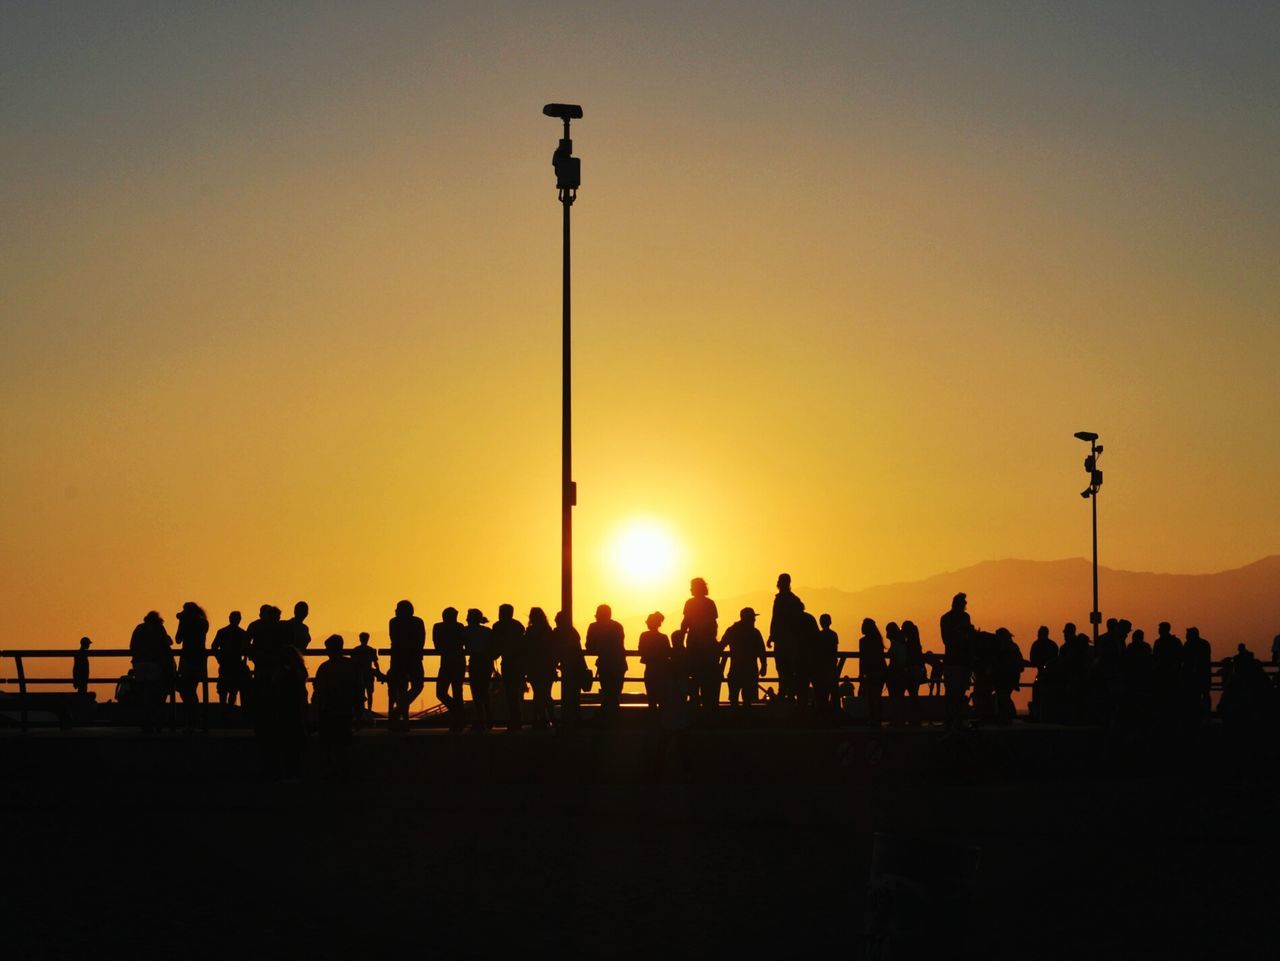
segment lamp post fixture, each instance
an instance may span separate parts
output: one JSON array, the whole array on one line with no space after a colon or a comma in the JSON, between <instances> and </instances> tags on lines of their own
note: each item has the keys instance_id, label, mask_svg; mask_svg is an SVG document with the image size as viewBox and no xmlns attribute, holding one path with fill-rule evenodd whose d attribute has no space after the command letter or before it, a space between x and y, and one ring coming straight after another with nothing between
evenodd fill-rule
<instances>
[{"instance_id":1,"label":"lamp post fixture","mask_svg":"<svg viewBox=\"0 0 1280 961\"><path fill-rule=\"evenodd\" d=\"M572 478L571 407L570 211L580 184L580 159L572 156L572 141L570 137L570 120L583 118L583 111L580 105L552 103L544 106L543 114L563 121L563 136L552 157L552 164L556 175L558 196L563 208L562 350L562 439L561 610L573 625L572 509L576 503L576 485Z\"/></svg>"},{"instance_id":2,"label":"lamp post fixture","mask_svg":"<svg viewBox=\"0 0 1280 961\"><path fill-rule=\"evenodd\" d=\"M1091 500L1092 510L1092 569L1093 607L1090 616L1094 646L1097 645L1102 618L1099 609L1098 586L1097 496L1103 481L1103 473L1097 466L1104 449L1102 445L1097 443L1099 435L1093 432L1079 431L1074 434L1075 437L1090 444L1090 453L1084 461L1084 468L1089 477L1089 484L1080 496Z\"/></svg>"}]
</instances>

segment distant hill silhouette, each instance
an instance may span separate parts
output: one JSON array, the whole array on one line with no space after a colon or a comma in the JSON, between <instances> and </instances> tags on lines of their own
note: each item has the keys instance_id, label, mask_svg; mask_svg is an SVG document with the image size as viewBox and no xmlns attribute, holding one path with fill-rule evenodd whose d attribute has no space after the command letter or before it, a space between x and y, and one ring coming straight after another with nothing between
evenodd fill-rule
<instances>
[{"instance_id":1,"label":"distant hill silhouette","mask_svg":"<svg viewBox=\"0 0 1280 961\"><path fill-rule=\"evenodd\" d=\"M1087 559L1077 558L1047 562L1010 559L990 561L918 581L890 584L853 592L827 588L797 587L796 592L813 614L830 613L845 648L854 647L862 617L874 617L882 627L887 620L913 619L921 629L925 648L941 650L937 622L957 591L966 591L974 624L989 631L1004 625L1014 632L1025 654L1039 624L1048 624L1055 639L1060 639L1062 625L1070 620L1087 633L1091 596L1091 564ZM1271 639L1280 631L1280 555L1273 555L1241 568L1210 574L1183 575L1099 569L1100 601L1103 617L1126 617L1153 639L1157 623L1167 619L1181 637L1187 626L1197 626L1212 643L1215 656L1232 653L1241 641L1260 656L1269 657ZM740 607L751 605L764 614L761 627L767 627L772 591L755 593L721 601L722 623L731 623Z\"/></svg>"}]
</instances>

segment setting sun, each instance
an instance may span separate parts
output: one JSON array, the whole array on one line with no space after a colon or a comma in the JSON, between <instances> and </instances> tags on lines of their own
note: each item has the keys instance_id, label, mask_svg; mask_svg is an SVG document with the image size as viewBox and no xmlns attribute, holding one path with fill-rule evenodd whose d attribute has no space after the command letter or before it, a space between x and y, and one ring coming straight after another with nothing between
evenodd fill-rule
<instances>
[{"instance_id":1,"label":"setting sun","mask_svg":"<svg viewBox=\"0 0 1280 961\"><path fill-rule=\"evenodd\" d=\"M635 519L624 524L611 539L610 553L614 573L629 586L652 586L670 577L675 566L677 551L676 541L670 530L660 523L649 519Z\"/></svg>"}]
</instances>

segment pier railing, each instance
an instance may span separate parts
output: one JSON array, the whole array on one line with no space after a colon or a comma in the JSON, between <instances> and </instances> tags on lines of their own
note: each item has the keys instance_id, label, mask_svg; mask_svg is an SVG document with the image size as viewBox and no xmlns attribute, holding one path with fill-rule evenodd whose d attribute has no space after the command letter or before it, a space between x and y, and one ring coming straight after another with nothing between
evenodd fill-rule
<instances>
[{"instance_id":1,"label":"pier railing","mask_svg":"<svg viewBox=\"0 0 1280 961\"><path fill-rule=\"evenodd\" d=\"M106 649L82 651L71 649L27 649L0 649L0 685L16 685L19 697L17 706L23 731L28 727L28 713L42 709L35 707L28 709L26 696L34 688L72 688L71 670L55 675L28 676L27 668L32 661L70 661L78 654L86 654L92 668L95 662L128 660L132 654L126 649ZM207 728L210 685L216 683L216 674L209 678L208 671L198 687L202 721ZM857 651L837 651L839 676L857 680L855 676L845 672L860 659ZM127 673L127 669L110 677L89 675L89 687L116 687ZM1021 685L1024 690L1034 690L1035 668L1024 662ZM1213 661L1211 690L1220 693L1223 661ZM644 684L641 672L628 673L624 683L633 691ZM308 649L302 653L308 662L323 660L327 655L322 649ZM639 667L638 650L628 648L629 670ZM758 678L759 685L777 684L778 678L775 673ZM424 654L424 662L438 661L439 654L428 649ZM390 657L390 648L375 648L380 657ZM435 691L425 686L420 698L431 698ZM1277 672L1277 665L1264 662L1263 667L1269 673ZM428 686L438 679L433 672L423 678ZM775 654L770 651L765 654L768 661L775 662ZM171 703L176 697L176 691L170 691L168 696ZM721 656L722 674L727 657ZM179 652L175 647L173 652L176 662ZM308 682L314 679L309 672ZM205 654L212 661L212 654Z\"/></svg>"}]
</instances>

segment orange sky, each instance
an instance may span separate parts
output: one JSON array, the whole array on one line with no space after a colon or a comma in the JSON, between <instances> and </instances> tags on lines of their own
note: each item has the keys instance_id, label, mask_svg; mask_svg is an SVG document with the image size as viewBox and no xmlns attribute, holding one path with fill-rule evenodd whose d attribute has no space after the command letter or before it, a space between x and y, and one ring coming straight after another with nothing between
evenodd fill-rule
<instances>
[{"instance_id":1,"label":"orange sky","mask_svg":"<svg viewBox=\"0 0 1280 961\"><path fill-rule=\"evenodd\" d=\"M253 8L5 7L0 28L4 62L0 256L1 646L124 642L142 613L199 599L218 625L229 608L311 601L315 634L370 629L380 639L396 599L410 597L423 609L557 603L559 504L559 213L549 161L559 130L539 112L546 100L581 101L587 115L574 129L585 182L574 210L578 621L600 600L622 611L679 608L688 576L703 573L722 597L769 585L783 568L800 584L849 588L920 577L991 557L1060 558L1089 551L1079 428L1103 434L1102 557L1111 567L1184 572L1219 570L1280 550L1279 425L1280 191L1273 162L1280 145L1280 16L1270 7L1161 4L1158 16L1100 6L685 5L364 6L291 13ZM613 534L636 515L659 519L679 537L680 561L660 583L640 589L606 563Z\"/></svg>"}]
</instances>

